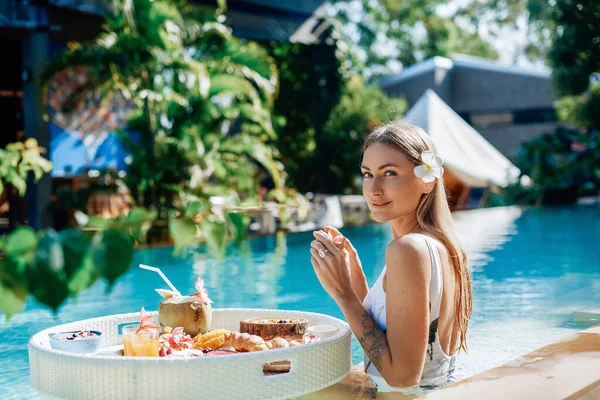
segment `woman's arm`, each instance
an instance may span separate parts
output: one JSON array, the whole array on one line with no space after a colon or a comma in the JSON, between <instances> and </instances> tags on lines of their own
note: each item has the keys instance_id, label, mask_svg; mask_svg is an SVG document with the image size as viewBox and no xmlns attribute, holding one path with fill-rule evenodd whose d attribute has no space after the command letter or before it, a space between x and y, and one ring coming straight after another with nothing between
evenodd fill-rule
<instances>
[{"instance_id":1,"label":"woman's arm","mask_svg":"<svg viewBox=\"0 0 600 400\"><path fill-rule=\"evenodd\" d=\"M386 252L387 273L386 282L386 297L387 321L386 334L380 330L356 294L347 293L336 300L363 349L387 383L396 387L412 387L417 385L422 375L428 338L429 294L428 288L431 277L431 269L428 251L423 242L416 241L409 236L392 242Z\"/></svg>"},{"instance_id":2,"label":"woman's arm","mask_svg":"<svg viewBox=\"0 0 600 400\"><path fill-rule=\"evenodd\" d=\"M351 275L351 282L352 288L361 303L363 302L369 290L365 275L362 268L353 268L352 262L350 263Z\"/></svg>"}]
</instances>

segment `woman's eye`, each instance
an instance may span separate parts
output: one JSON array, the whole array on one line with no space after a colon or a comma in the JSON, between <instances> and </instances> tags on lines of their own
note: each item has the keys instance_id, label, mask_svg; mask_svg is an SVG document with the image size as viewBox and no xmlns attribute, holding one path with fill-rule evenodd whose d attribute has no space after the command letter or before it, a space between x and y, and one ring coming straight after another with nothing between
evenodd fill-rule
<instances>
[{"instance_id":1,"label":"woman's eye","mask_svg":"<svg viewBox=\"0 0 600 400\"><path fill-rule=\"evenodd\" d=\"M385 176L394 176L397 174L393 171L386 171L384 175Z\"/></svg>"},{"instance_id":2,"label":"woman's eye","mask_svg":"<svg viewBox=\"0 0 600 400\"><path fill-rule=\"evenodd\" d=\"M363 178L370 178L372 177L371 173L367 172L366 172L364 173L363 174Z\"/></svg>"}]
</instances>

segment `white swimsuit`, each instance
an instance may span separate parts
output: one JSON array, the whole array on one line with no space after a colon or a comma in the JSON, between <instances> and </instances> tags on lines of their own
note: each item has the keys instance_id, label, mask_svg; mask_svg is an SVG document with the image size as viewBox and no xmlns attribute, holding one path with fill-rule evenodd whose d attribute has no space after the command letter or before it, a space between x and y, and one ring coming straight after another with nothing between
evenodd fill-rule
<instances>
[{"instance_id":1,"label":"white swimsuit","mask_svg":"<svg viewBox=\"0 0 600 400\"><path fill-rule=\"evenodd\" d=\"M443 289L442 265L439 253L432 238L424 234L410 233L424 237L431 257L432 271L429 293L430 297L429 336L427 351L423 372L419 383L420 387L438 386L448 382L455 368L456 355L450 356L446 355L440 345L437 328ZM363 303L380 329L386 332L386 294L383 288L383 281L386 271L385 266L378 279L365 297ZM397 388L389 386L365 353L364 361L365 371L372 380L378 391L383 392L401 391L405 392L411 389Z\"/></svg>"}]
</instances>

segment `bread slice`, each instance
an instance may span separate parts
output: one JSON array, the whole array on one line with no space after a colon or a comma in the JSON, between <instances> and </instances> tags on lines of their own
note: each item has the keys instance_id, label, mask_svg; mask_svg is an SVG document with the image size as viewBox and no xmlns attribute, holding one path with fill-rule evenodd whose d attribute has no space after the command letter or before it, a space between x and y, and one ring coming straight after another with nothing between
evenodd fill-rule
<instances>
[{"instance_id":1,"label":"bread slice","mask_svg":"<svg viewBox=\"0 0 600 400\"><path fill-rule=\"evenodd\" d=\"M304 318L288 318L284 317L278 318L273 318L260 317L256 318L251 318L240 321L240 332L259 336L266 340L272 339L276 337L282 337L288 339L294 339L301 338L304 334L308 326L308 320Z\"/></svg>"}]
</instances>

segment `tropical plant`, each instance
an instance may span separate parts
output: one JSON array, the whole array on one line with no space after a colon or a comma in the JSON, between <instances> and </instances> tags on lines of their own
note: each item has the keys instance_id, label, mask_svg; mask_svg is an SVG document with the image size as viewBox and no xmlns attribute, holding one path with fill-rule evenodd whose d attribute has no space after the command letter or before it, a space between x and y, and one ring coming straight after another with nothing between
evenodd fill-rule
<instances>
[{"instance_id":1,"label":"tropical plant","mask_svg":"<svg viewBox=\"0 0 600 400\"><path fill-rule=\"evenodd\" d=\"M587 92L577 95L563 97L555 102L555 107L560 120L570 124L588 129L600 129L600 83L593 83Z\"/></svg>"},{"instance_id":2,"label":"tropical plant","mask_svg":"<svg viewBox=\"0 0 600 400\"><path fill-rule=\"evenodd\" d=\"M27 188L27 179L29 172L33 172L35 182L39 181L45 173L48 173L52 167L52 163L42 156L46 149L38 146L37 140L33 138L29 138L24 143L20 142L10 143L4 149L0 149L0 195L2 195L4 188L4 183L10 183L16 188L21 198L25 195Z\"/></svg>"},{"instance_id":3,"label":"tropical plant","mask_svg":"<svg viewBox=\"0 0 600 400\"><path fill-rule=\"evenodd\" d=\"M284 123L279 127L277 145L292 185L302 192L339 193L357 191L355 182L361 155L362 141L367 133L380 123L400 117L407 109L406 103L400 99L392 99L375 86L367 86L361 78L347 74L343 61L348 55L346 46L335 31L331 31L328 38L324 38L320 46L284 43L272 44L271 51L277 62L280 76L280 93L275 102L275 113Z\"/></svg>"},{"instance_id":4,"label":"tropical plant","mask_svg":"<svg viewBox=\"0 0 600 400\"><path fill-rule=\"evenodd\" d=\"M520 168L523 179L518 183L505 188L495 202L499 204L521 203L552 204L573 202L579 197L585 195L596 195L600 189L600 136L597 130L584 131L573 128L559 127L553 132L542 135L523 144L516 165Z\"/></svg>"},{"instance_id":5,"label":"tropical plant","mask_svg":"<svg viewBox=\"0 0 600 400\"><path fill-rule=\"evenodd\" d=\"M269 118L277 82L276 70L263 49L252 43L244 44L231 36L230 32L217 18L225 3L219 0L220 10L192 7L181 1L174 3L162 0L123 0L107 20L103 32L93 43L72 45L45 73L46 82L68 69L84 72L85 83L74 90L55 115L64 118L77 109L86 117L88 100L101 102L93 114L96 118L112 100L132 102L139 107L130 116L126 131L121 132L132 152L130 167L124 179L136 201L149 207L135 207L126 215L111 219L74 213L81 229L35 231L26 227L17 229L2 240L0 247L4 256L0 261L0 311L9 316L22 309L29 294L56 312L66 299L86 289L102 276L110 286L130 267L136 242L143 242L151 226L163 210L167 215L169 232L177 252L202 240L221 256L229 239L243 240L250 220L243 212L257 208L256 194L261 176L270 176L276 189L283 189L285 174L271 143L276 137ZM298 202L297 196L288 195L287 199Z\"/></svg>"},{"instance_id":6,"label":"tropical plant","mask_svg":"<svg viewBox=\"0 0 600 400\"><path fill-rule=\"evenodd\" d=\"M328 165L330 155L321 146L325 125L332 110L339 101L346 77L342 62L346 54L344 43L340 41L332 28L322 34L320 44L308 45L296 43L276 43L271 45L270 50L279 70L279 94L275 102L274 111L279 125L278 130L277 147L281 153L281 159L285 165L289 178L290 185L302 192L313 191L326 191L330 183L321 174L321 170Z\"/></svg>"},{"instance_id":7,"label":"tropical plant","mask_svg":"<svg viewBox=\"0 0 600 400\"><path fill-rule=\"evenodd\" d=\"M73 97L80 98L89 90L108 96L118 92L140 106L132 115L126 132L121 132L132 154L125 181L135 199L146 206L169 205L180 190L190 189L195 195L206 198L216 194L246 193L257 189L252 174L262 167L269 172L278 187L282 186L281 165L277 163L275 150L268 143L276 138L269 118L277 78L275 68L261 48L254 44L244 44L232 37L228 28L217 20L222 11L188 6L185 2L172 3L165 1L132 0L123 2L116 15L108 17L102 34L93 43L74 46L48 69L46 76L50 78L60 70L83 65L89 69L90 80Z\"/></svg>"},{"instance_id":8,"label":"tropical plant","mask_svg":"<svg viewBox=\"0 0 600 400\"><path fill-rule=\"evenodd\" d=\"M145 236L157 217L157 211L136 206L125 216L109 219L98 216L89 216L79 211L75 211L75 216L81 227L62 230L46 229L37 232L26 226L21 226L0 239L0 311L9 318L23 309L30 294L35 300L56 312L69 297L74 297L102 278L107 282L109 291L120 276L128 271L132 262L136 244L145 242ZM179 253L188 247L198 245L202 240L219 256L223 256L228 239L240 241L244 238L249 217L225 207L218 214L202 209L203 205L195 199L187 201L187 214L169 219L169 232L174 244L174 253Z\"/></svg>"}]
</instances>

